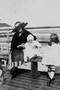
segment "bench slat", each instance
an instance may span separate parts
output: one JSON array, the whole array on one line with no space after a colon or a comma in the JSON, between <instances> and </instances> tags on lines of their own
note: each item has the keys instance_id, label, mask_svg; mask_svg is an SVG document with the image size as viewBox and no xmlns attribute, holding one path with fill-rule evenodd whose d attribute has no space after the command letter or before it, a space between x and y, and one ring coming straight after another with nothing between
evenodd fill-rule
<instances>
[{"instance_id":1,"label":"bench slat","mask_svg":"<svg viewBox=\"0 0 60 90\"><path fill-rule=\"evenodd\" d=\"M39 56L35 58L33 57L30 61L30 62L34 61L32 62L41 62L42 61L42 57L39 57Z\"/></svg>"}]
</instances>

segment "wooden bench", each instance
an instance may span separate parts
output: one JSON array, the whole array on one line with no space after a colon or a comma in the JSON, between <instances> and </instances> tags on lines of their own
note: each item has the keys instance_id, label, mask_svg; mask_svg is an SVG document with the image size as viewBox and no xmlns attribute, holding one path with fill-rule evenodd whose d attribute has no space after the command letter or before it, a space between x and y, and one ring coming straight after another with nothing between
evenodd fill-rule
<instances>
[{"instance_id":1,"label":"wooden bench","mask_svg":"<svg viewBox=\"0 0 60 90\"><path fill-rule=\"evenodd\" d=\"M0 59L3 63L2 66L7 66L9 58L9 54L5 53L1 54L3 53L0 53Z\"/></svg>"}]
</instances>

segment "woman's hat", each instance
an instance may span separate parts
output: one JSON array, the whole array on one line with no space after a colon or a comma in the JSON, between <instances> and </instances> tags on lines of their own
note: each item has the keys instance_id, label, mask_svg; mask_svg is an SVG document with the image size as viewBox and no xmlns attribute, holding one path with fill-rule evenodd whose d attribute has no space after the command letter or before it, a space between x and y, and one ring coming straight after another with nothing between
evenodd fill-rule
<instances>
[{"instance_id":1,"label":"woman's hat","mask_svg":"<svg viewBox=\"0 0 60 90\"><path fill-rule=\"evenodd\" d=\"M21 28L27 27L25 26L29 23L20 22L16 22L14 26L14 28L12 32L20 31L18 30Z\"/></svg>"}]
</instances>

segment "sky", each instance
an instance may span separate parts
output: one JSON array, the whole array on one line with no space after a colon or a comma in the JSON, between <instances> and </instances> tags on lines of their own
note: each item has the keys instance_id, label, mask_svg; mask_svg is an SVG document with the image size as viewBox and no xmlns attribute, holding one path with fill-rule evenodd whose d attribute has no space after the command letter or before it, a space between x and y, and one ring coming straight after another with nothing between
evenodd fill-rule
<instances>
[{"instance_id":1,"label":"sky","mask_svg":"<svg viewBox=\"0 0 60 90\"><path fill-rule=\"evenodd\" d=\"M33 27L48 26L60 26L60 0L0 0L0 20L1 18L0 22L5 22L13 26L15 25L13 24L17 21L26 22L28 22L27 28L28 27Z\"/></svg>"}]
</instances>

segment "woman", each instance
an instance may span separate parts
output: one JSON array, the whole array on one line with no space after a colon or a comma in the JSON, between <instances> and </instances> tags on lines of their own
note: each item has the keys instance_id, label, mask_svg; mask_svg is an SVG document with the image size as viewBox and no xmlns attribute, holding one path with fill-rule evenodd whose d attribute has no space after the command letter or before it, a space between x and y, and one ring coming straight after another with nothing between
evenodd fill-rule
<instances>
[{"instance_id":1,"label":"woman","mask_svg":"<svg viewBox=\"0 0 60 90\"><path fill-rule=\"evenodd\" d=\"M23 53L22 49L23 51L23 43L24 45L27 41L27 36L30 34L32 34L34 37L35 40L36 38L33 34L26 30L25 29L25 28L28 23L20 22L16 22L14 26L15 27L12 32L14 32L14 33L11 43L11 56L13 67L11 70L12 75L12 79L13 78L17 76L17 67L19 66L19 62L20 60L22 65L24 61ZM17 61L17 66L15 66L15 64ZM19 47L17 46L22 45Z\"/></svg>"}]
</instances>

